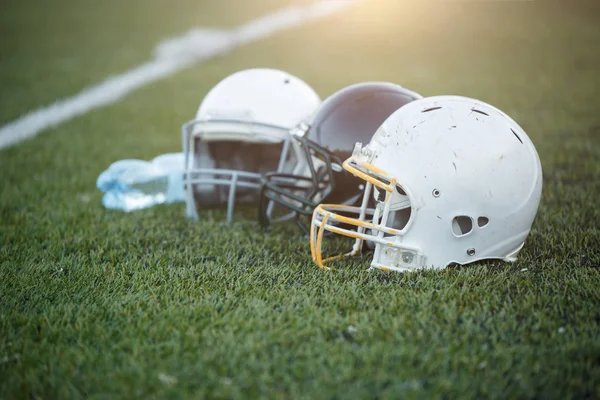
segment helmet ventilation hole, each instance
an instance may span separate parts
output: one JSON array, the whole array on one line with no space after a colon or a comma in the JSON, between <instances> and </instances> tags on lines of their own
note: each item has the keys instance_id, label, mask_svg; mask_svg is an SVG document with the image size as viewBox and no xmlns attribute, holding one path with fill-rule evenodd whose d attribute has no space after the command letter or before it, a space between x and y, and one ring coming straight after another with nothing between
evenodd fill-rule
<instances>
[{"instance_id":1,"label":"helmet ventilation hole","mask_svg":"<svg viewBox=\"0 0 600 400\"><path fill-rule=\"evenodd\" d=\"M523 143L523 141L522 140L515 131L511 128L511 130L514 135L519 141L522 145Z\"/></svg>"},{"instance_id":2,"label":"helmet ventilation hole","mask_svg":"<svg viewBox=\"0 0 600 400\"><path fill-rule=\"evenodd\" d=\"M434 189L432 192L432 195L437 198L440 197L441 193L438 189Z\"/></svg>"},{"instance_id":3,"label":"helmet ventilation hole","mask_svg":"<svg viewBox=\"0 0 600 400\"><path fill-rule=\"evenodd\" d=\"M476 254L476 252L474 248L471 248L467 250L467 254L470 256L472 256Z\"/></svg>"},{"instance_id":4,"label":"helmet ventilation hole","mask_svg":"<svg viewBox=\"0 0 600 400\"><path fill-rule=\"evenodd\" d=\"M289 84L290 83L290 79L286 78L284 81L284 84Z\"/></svg>"},{"instance_id":5,"label":"helmet ventilation hole","mask_svg":"<svg viewBox=\"0 0 600 400\"><path fill-rule=\"evenodd\" d=\"M422 109L422 113L425 113L441 109L443 107L434 107L430 108L427 109L423 110Z\"/></svg>"},{"instance_id":6,"label":"helmet ventilation hole","mask_svg":"<svg viewBox=\"0 0 600 400\"><path fill-rule=\"evenodd\" d=\"M452 229L454 234L458 237L463 236L471 232L473 227L473 222L471 217L465 216L458 216L453 219L452 224Z\"/></svg>"},{"instance_id":7,"label":"helmet ventilation hole","mask_svg":"<svg viewBox=\"0 0 600 400\"><path fill-rule=\"evenodd\" d=\"M487 116L489 116L489 114L488 114L483 111L476 109L473 108L472 111Z\"/></svg>"},{"instance_id":8,"label":"helmet ventilation hole","mask_svg":"<svg viewBox=\"0 0 600 400\"><path fill-rule=\"evenodd\" d=\"M478 225L478 227L482 228L488 224L489 220L487 217L482 217L484 216L480 217L479 217L477 221Z\"/></svg>"}]
</instances>

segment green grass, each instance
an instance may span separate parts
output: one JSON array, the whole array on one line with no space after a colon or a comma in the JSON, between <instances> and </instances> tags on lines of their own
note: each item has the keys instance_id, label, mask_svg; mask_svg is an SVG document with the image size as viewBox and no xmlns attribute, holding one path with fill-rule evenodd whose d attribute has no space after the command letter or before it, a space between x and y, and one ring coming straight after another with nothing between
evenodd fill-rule
<instances>
[{"instance_id":1,"label":"green grass","mask_svg":"<svg viewBox=\"0 0 600 400\"><path fill-rule=\"evenodd\" d=\"M0 398L132 397L419 398L429 397L600 398L600 114L600 6L595 2L423 2L416 6L395 0L367 1L337 16L277 35L139 90L118 104L91 112L0 154ZM161 206L129 214L103 210L94 179L113 161L124 158L148 158L180 148L180 124L191 118L204 94L221 78L239 69L263 66L285 69L307 80L324 96L348 84L365 80L392 80L426 95L459 94L480 98L503 109L523 126L537 147L544 169L544 194L533 229L517 264L494 262L409 274L366 272L368 257L353 260L330 272L319 271L310 260L308 242L293 226L280 226L268 235L255 228L252 210L229 227L222 226L224 211L208 212L200 224L184 219L182 205ZM56 0L46 5L29 0L3 2L0 24L0 121L4 122L149 59L152 46L163 37L183 32L195 24L232 27L289 1L185 1L90 1Z\"/></svg>"}]
</instances>

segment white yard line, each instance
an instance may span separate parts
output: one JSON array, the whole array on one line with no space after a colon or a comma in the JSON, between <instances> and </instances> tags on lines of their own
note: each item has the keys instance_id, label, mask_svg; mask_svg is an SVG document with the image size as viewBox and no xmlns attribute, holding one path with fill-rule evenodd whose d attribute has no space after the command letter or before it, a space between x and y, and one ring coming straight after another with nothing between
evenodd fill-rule
<instances>
[{"instance_id":1,"label":"white yard line","mask_svg":"<svg viewBox=\"0 0 600 400\"><path fill-rule=\"evenodd\" d=\"M193 29L184 35L166 40L158 44L155 50L153 59L120 75L111 77L96 85L85 89L70 98L60 99L49 105L30 112L0 128L0 150L32 137L47 129L58 125L91 110L117 102L133 91L189 67L229 52L236 48L270 36L274 34L332 14L352 4L356 0L322 0L303 7L295 6L287 7L249 22L231 30L203 29Z\"/></svg>"}]
</instances>

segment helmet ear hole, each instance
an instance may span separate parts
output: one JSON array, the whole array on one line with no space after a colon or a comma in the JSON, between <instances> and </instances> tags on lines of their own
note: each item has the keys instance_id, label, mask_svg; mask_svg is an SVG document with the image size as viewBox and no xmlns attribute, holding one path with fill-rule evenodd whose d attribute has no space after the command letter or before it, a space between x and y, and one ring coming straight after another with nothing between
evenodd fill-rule
<instances>
[{"instance_id":1,"label":"helmet ear hole","mask_svg":"<svg viewBox=\"0 0 600 400\"><path fill-rule=\"evenodd\" d=\"M471 232L473 227L473 222L471 217L465 216L458 216L453 219L452 224L452 229L454 234L458 237L463 236Z\"/></svg>"}]
</instances>

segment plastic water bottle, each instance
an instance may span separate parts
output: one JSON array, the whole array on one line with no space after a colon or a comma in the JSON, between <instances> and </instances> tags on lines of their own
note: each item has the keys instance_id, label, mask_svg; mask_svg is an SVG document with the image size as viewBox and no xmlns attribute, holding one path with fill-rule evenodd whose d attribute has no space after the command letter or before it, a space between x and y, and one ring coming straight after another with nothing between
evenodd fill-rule
<instances>
[{"instance_id":1,"label":"plastic water bottle","mask_svg":"<svg viewBox=\"0 0 600 400\"><path fill-rule=\"evenodd\" d=\"M184 185L183 181L184 153L169 153L158 156L151 161L132 159L120 160L110 165L108 169L101 173L96 184L99 190L105 193L102 200L103 205L107 208L121 210L127 212L150 207L157 204L180 202L184 200Z\"/></svg>"}]
</instances>

